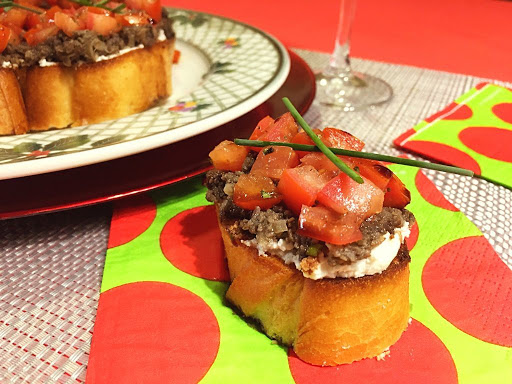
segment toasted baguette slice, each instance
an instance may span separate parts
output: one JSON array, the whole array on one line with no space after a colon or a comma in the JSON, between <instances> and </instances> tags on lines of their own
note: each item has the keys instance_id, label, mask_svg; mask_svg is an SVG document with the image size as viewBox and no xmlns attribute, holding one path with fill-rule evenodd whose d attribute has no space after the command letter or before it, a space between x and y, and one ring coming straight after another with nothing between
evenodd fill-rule
<instances>
[{"instance_id":1,"label":"toasted baguette slice","mask_svg":"<svg viewBox=\"0 0 512 384\"><path fill-rule=\"evenodd\" d=\"M172 90L171 81L171 66L174 49L174 40L167 40L156 44L151 47L134 50L114 58L76 67L53 66L43 67L33 67L16 70L4 69L0 71L0 117L10 116L10 119L0 119L0 134L17 134L29 131L42 131L54 128L58 129L99 122L122 117L146 110L159 100L169 96ZM9 84L12 94L22 95L23 99L15 98L3 91L5 84ZM17 82L13 83L12 78L17 78Z\"/></svg>"},{"instance_id":2,"label":"toasted baguette slice","mask_svg":"<svg viewBox=\"0 0 512 384\"><path fill-rule=\"evenodd\" d=\"M0 135L13 134L21 134L27 132L28 128L27 118L23 99L19 84L14 72L9 69L0 69Z\"/></svg>"},{"instance_id":3,"label":"toasted baguette slice","mask_svg":"<svg viewBox=\"0 0 512 384\"><path fill-rule=\"evenodd\" d=\"M286 265L280 258L273 256L259 256L256 250L241 244L237 245L232 242L225 227L220 224L230 275L232 282L225 297L245 315L258 321L267 335L293 348L298 357L310 364L328 366L343 364L379 355L398 340L409 323L409 255L405 244L386 270L379 274L357 278L344 278L313 280L306 278L293 266Z\"/></svg>"}]
</instances>

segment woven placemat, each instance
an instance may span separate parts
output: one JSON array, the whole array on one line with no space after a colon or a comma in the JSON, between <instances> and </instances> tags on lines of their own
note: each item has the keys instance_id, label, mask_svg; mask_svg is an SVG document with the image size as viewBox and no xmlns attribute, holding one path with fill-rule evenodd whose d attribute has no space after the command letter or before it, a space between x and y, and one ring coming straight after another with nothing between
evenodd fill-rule
<instances>
[{"instance_id":1,"label":"woven placemat","mask_svg":"<svg viewBox=\"0 0 512 384\"><path fill-rule=\"evenodd\" d=\"M109 204L63 212L0 222L0 383L51 383L84 382L94 322L108 236L111 208Z\"/></svg>"},{"instance_id":2,"label":"woven placemat","mask_svg":"<svg viewBox=\"0 0 512 384\"><path fill-rule=\"evenodd\" d=\"M109 229L110 207L107 205L0 222L0 383L72 383L84 381ZM443 108L458 96L485 79L389 64L353 59L353 65L357 70L377 75L393 86L394 99L388 104L361 112L346 114L334 108L324 107L314 103L305 117L314 126L336 126L350 131L365 141L368 150L397 155L401 153L391 146L393 139L428 116ZM509 231L512 226L512 192L502 187L480 180L426 171L427 175L454 205L476 224L506 263L512 267L512 253ZM326 63L329 55L302 50L296 50L315 69L321 69ZM511 87L509 83L494 83Z\"/></svg>"}]
</instances>

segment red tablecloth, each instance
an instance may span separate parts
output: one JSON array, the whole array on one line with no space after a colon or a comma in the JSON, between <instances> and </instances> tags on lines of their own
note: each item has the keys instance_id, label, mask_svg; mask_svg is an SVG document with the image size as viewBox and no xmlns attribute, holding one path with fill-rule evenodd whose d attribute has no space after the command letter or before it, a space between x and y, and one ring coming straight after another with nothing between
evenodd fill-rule
<instances>
[{"instance_id":1,"label":"red tablecloth","mask_svg":"<svg viewBox=\"0 0 512 384\"><path fill-rule=\"evenodd\" d=\"M473 75L508 81L512 81L512 1L498 0L437 0L421 1L399 0L359 0L352 35L352 55L356 57ZM274 35L288 46L328 52L332 50L340 0L297 1L253 0L217 0L213 1L195 0L162 0L165 5L204 11L237 19L258 27Z\"/></svg>"}]
</instances>

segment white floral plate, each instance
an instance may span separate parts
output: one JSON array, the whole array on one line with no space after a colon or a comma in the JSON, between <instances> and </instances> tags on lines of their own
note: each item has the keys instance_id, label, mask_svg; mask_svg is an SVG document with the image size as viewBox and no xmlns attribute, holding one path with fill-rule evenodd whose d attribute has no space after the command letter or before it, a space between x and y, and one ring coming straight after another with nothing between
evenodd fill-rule
<instances>
[{"instance_id":1,"label":"white floral plate","mask_svg":"<svg viewBox=\"0 0 512 384\"><path fill-rule=\"evenodd\" d=\"M134 154L176 142L217 127L240 116L261 104L276 92L285 81L290 69L290 60L285 48L276 39L262 31L242 23L213 15L177 9L168 9L175 19L174 28L178 37L176 47L181 53L180 62L173 67L173 95L165 103L138 114L93 125L14 136L0 137L0 180L45 173L97 163Z\"/></svg>"}]
</instances>

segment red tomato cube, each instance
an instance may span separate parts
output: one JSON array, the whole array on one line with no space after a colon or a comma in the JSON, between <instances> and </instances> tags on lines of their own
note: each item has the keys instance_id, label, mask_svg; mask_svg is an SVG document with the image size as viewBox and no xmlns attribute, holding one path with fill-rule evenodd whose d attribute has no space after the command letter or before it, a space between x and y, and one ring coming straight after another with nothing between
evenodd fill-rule
<instances>
[{"instance_id":1,"label":"red tomato cube","mask_svg":"<svg viewBox=\"0 0 512 384\"><path fill-rule=\"evenodd\" d=\"M248 154L248 150L246 147L237 145L231 141L225 140L218 144L209 154L209 156L213 164L214 168L221 170L232 171L241 171L243 163Z\"/></svg>"},{"instance_id":2,"label":"red tomato cube","mask_svg":"<svg viewBox=\"0 0 512 384\"><path fill-rule=\"evenodd\" d=\"M298 132L298 126L295 121L290 112L288 112L277 118L264 134L259 137L258 140L267 141L287 142L291 142L293 138Z\"/></svg>"},{"instance_id":3,"label":"red tomato cube","mask_svg":"<svg viewBox=\"0 0 512 384\"><path fill-rule=\"evenodd\" d=\"M5 49L10 39L12 33L10 28L0 25L0 54Z\"/></svg>"},{"instance_id":4,"label":"red tomato cube","mask_svg":"<svg viewBox=\"0 0 512 384\"><path fill-rule=\"evenodd\" d=\"M317 200L322 204L341 214L348 213L356 214L364 219L382 210L384 197L384 193L370 181L363 177L364 183L360 184L353 180L344 173L340 173L337 177L328 182L322 190L318 193Z\"/></svg>"},{"instance_id":5,"label":"red tomato cube","mask_svg":"<svg viewBox=\"0 0 512 384\"><path fill-rule=\"evenodd\" d=\"M278 185L278 190L283 196L283 200L287 207L295 213L299 214L303 205L310 206L314 204L318 193L326 183L327 181L316 169L309 165L308 165L298 167L284 170Z\"/></svg>"},{"instance_id":6,"label":"red tomato cube","mask_svg":"<svg viewBox=\"0 0 512 384\"><path fill-rule=\"evenodd\" d=\"M393 173L392 176L386 188L386 192L384 196L384 206L402 209L408 204L410 203L411 199L410 191L406 188L402 181Z\"/></svg>"},{"instance_id":7,"label":"red tomato cube","mask_svg":"<svg viewBox=\"0 0 512 384\"><path fill-rule=\"evenodd\" d=\"M351 134L342 130L334 128L327 127L322 130L321 138L324 144L326 144L328 147L344 149L357 151L361 151L364 147L364 142Z\"/></svg>"},{"instance_id":8,"label":"red tomato cube","mask_svg":"<svg viewBox=\"0 0 512 384\"><path fill-rule=\"evenodd\" d=\"M7 12L1 14L0 19L0 23L1 23L7 26L11 26L11 25L23 28L27 17L29 13L29 11L17 8L12 8Z\"/></svg>"},{"instance_id":9,"label":"red tomato cube","mask_svg":"<svg viewBox=\"0 0 512 384\"><path fill-rule=\"evenodd\" d=\"M281 202L282 198L273 182L270 178L264 176L248 174L242 174L239 178L234 187L233 198L233 202L240 207L249 210L253 210L257 207L260 207L263 211Z\"/></svg>"},{"instance_id":10,"label":"red tomato cube","mask_svg":"<svg viewBox=\"0 0 512 384\"><path fill-rule=\"evenodd\" d=\"M299 218L299 234L319 240L338 245L342 245L354 242L362 239L362 234L359 229L362 220L356 215L350 213L341 215L325 207L321 206L311 207L307 206L303 206Z\"/></svg>"},{"instance_id":11,"label":"red tomato cube","mask_svg":"<svg viewBox=\"0 0 512 384\"><path fill-rule=\"evenodd\" d=\"M62 12L57 12L54 16L55 21L55 25L60 29L67 35L70 36L76 31L80 29L80 27L78 23L70 16Z\"/></svg>"},{"instance_id":12,"label":"red tomato cube","mask_svg":"<svg viewBox=\"0 0 512 384\"><path fill-rule=\"evenodd\" d=\"M279 179L285 169L296 167L299 163L298 157L295 151L288 147L270 146L264 148L258 155L251 169L251 174L259 175L269 177L273 179Z\"/></svg>"},{"instance_id":13,"label":"red tomato cube","mask_svg":"<svg viewBox=\"0 0 512 384\"><path fill-rule=\"evenodd\" d=\"M269 127L274 123L274 119L273 119L269 116L267 116L262 119L261 119L252 133L249 139L252 140L256 140L265 133L266 133Z\"/></svg>"},{"instance_id":14,"label":"red tomato cube","mask_svg":"<svg viewBox=\"0 0 512 384\"><path fill-rule=\"evenodd\" d=\"M315 145L313 141L310 137L305 131L301 131L294 136L291 141L293 143L309 145ZM313 152L303 151L296 151L299 156L299 158L301 158L306 155L311 153ZM315 128L313 131L315 133L319 136L321 136L321 132L320 130Z\"/></svg>"},{"instance_id":15,"label":"red tomato cube","mask_svg":"<svg viewBox=\"0 0 512 384\"><path fill-rule=\"evenodd\" d=\"M94 13L89 10L87 17L87 28L96 32L102 35L107 35L121 28L120 24L119 24L115 18L108 15Z\"/></svg>"},{"instance_id":16,"label":"red tomato cube","mask_svg":"<svg viewBox=\"0 0 512 384\"><path fill-rule=\"evenodd\" d=\"M301 163L304 164L310 165L319 171L324 170L328 171L332 171L336 173L340 172L339 168L330 160L322 153L317 152L313 153L310 153L301 158Z\"/></svg>"},{"instance_id":17,"label":"red tomato cube","mask_svg":"<svg viewBox=\"0 0 512 384\"><path fill-rule=\"evenodd\" d=\"M384 191L388 184L393 174L391 170L390 170L379 162L374 160L365 159L359 158L350 158L351 161L356 169L360 174L362 176L368 179L374 183L377 187Z\"/></svg>"}]
</instances>

